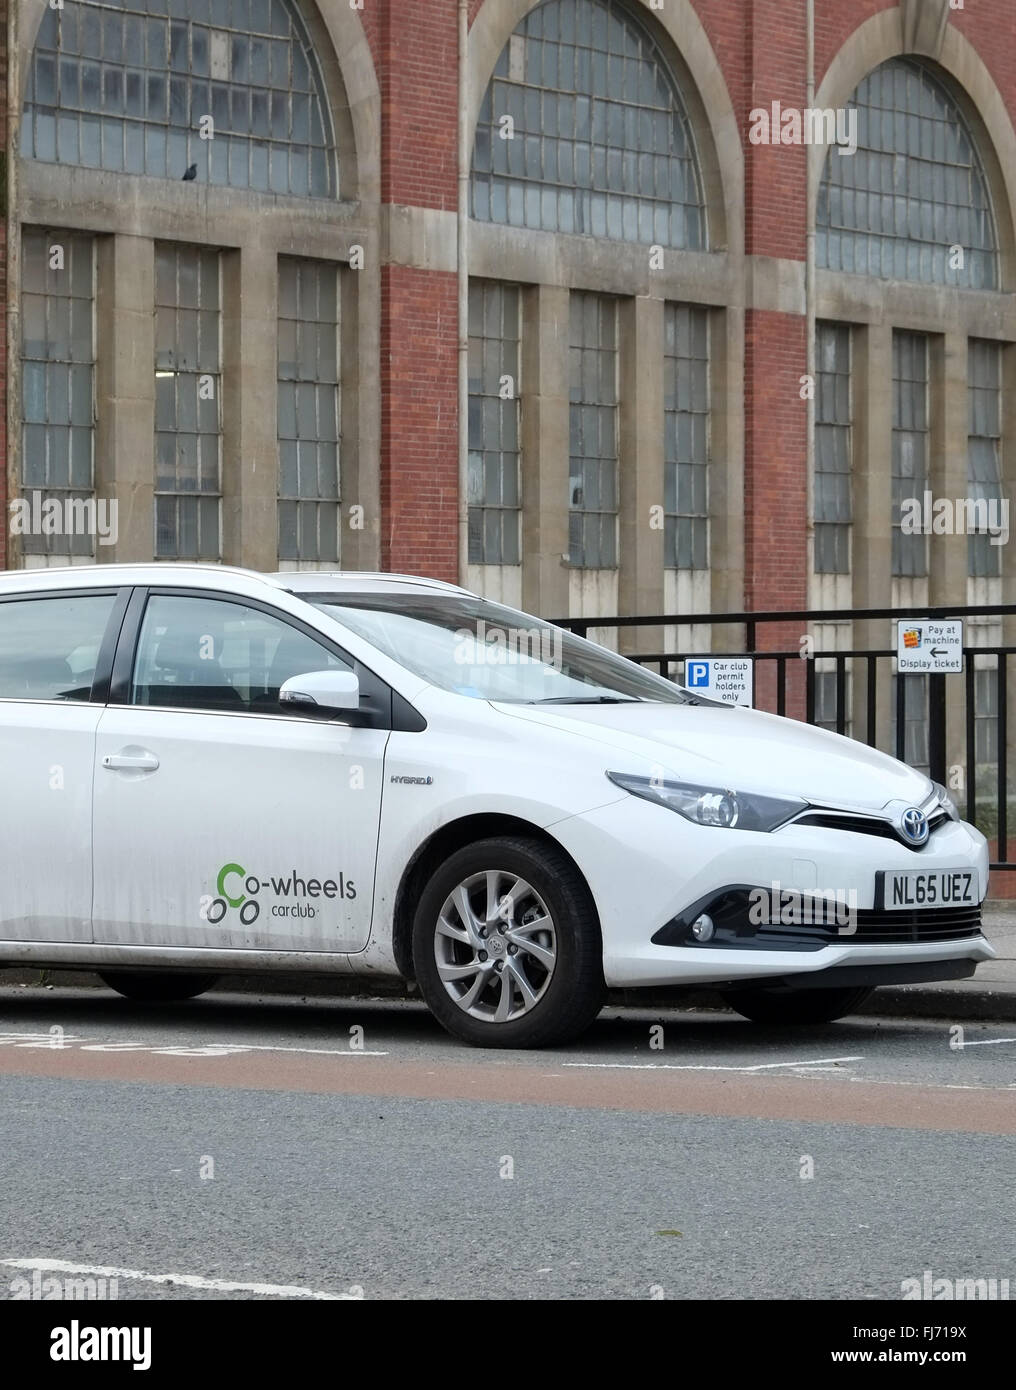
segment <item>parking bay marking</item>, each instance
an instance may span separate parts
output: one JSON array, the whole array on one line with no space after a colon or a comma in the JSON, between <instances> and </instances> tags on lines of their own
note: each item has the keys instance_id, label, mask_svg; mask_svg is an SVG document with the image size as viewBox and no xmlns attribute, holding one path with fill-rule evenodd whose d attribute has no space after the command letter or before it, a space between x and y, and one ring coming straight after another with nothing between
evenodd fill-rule
<instances>
[{"instance_id":1,"label":"parking bay marking","mask_svg":"<svg viewBox=\"0 0 1016 1390\"><path fill-rule=\"evenodd\" d=\"M387 1051L345 1048L330 1049L264 1045L231 1044L225 1043L188 1044L120 1042L86 1042L84 1037L33 1033L0 1033L0 1046L11 1045L16 1047L43 1050L64 1050L73 1049L102 1052L150 1052L158 1055L177 1056L225 1057L257 1051L347 1057L385 1057L390 1055Z\"/></svg>"},{"instance_id":2,"label":"parking bay marking","mask_svg":"<svg viewBox=\"0 0 1016 1390\"><path fill-rule=\"evenodd\" d=\"M23 1259L0 1259L0 1265L18 1269L119 1279L167 1285L176 1285L186 1288L224 1293L231 1292L244 1292L271 1296L333 1301L361 1301L357 1294L323 1292L300 1286L252 1282L231 1281L184 1274L158 1274L118 1267L80 1264L58 1259L27 1258Z\"/></svg>"},{"instance_id":3,"label":"parking bay marking","mask_svg":"<svg viewBox=\"0 0 1016 1390\"><path fill-rule=\"evenodd\" d=\"M750 1073L772 1069L792 1067L819 1067L834 1063L856 1062L864 1059L862 1055L848 1056L800 1061L796 1060L750 1066L734 1066L714 1064L623 1063L571 1062L563 1062L563 1066L575 1068L598 1069L660 1070L685 1071L712 1071Z\"/></svg>"}]
</instances>

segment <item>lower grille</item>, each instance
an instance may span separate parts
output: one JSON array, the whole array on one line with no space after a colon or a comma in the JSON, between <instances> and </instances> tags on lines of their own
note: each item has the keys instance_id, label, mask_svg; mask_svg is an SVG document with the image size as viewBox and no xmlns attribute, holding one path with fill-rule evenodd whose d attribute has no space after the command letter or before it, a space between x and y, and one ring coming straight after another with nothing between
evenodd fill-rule
<instances>
[{"instance_id":1,"label":"lower grille","mask_svg":"<svg viewBox=\"0 0 1016 1390\"><path fill-rule=\"evenodd\" d=\"M981 907L977 906L908 909L900 911L861 908L849 913L846 904L830 904L801 895L801 905L813 904L815 911L794 913L787 921L779 903L772 906L772 921L758 921L758 894L768 892L748 885L732 885L693 904L653 934L653 943L662 945L801 950L816 950L831 944L870 944L937 943L974 938L981 934ZM691 934L691 924L703 913L711 917L715 930L708 942L698 943Z\"/></svg>"},{"instance_id":2,"label":"lower grille","mask_svg":"<svg viewBox=\"0 0 1016 1390\"><path fill-rule=\"evenodd\" d=\"M859 909L856 913L856 931L850 932L823 925L760 924L756 929L757 938L774 946L782 940L795 941L820 941L822 945L846 939L873 944L946 941L978 936L981 931L981 908L966 907L894 911Z\"/></svg>"}]
</instances>

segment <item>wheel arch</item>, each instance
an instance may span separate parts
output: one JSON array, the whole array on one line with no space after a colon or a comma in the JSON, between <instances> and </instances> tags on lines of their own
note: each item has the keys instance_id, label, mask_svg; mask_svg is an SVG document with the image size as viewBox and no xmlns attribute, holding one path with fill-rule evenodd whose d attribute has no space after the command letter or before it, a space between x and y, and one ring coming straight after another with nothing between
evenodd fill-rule
<instances>
[{"instance_id":1,"label":"wheel arch","mask_svg":"<svg viewBox=\"0 0 1016 1390\"><path fill-rule=\"evenodd\" d=\"M419 895L435 868L452 854L471 843L496 836L524 837L552 846L570 862L586 888L602 940L599 911L588 879L570 852L547 830L522 818L502 813L479 813L461 817L438 828L418 848L405 868L397 890L392 927L392 949L400 974L408 980L415 980L412 946L413 915Z\"/></svg>"}]
</instances>

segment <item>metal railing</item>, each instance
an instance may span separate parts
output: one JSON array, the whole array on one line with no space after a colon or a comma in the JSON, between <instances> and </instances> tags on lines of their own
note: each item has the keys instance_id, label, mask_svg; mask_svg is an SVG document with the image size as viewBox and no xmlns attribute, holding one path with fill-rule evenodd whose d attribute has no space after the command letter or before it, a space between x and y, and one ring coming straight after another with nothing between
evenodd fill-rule
<instances>
[{"instance_id":1,"label":"metal railing","mask_svg":"<svg viewBox=\"0 0 1016 1390\"><path fill-rule=\"evenodd\" d=\"M1002 619L1016 617L1013 605L969 606L702 613L553 619L558 625L584 636L594 630L627 634L621 647L627 657L673 680L683 681L685 661L700 658L751 658L757 706L854 736L871 747L892 748L897 758L906 761L908 695L915 682L928 682L923 697L927 738L927 767L930 777L948 786L966 814L992 842L992 869L1016 870L1008 842L1009 699L1016 686L1008 681L1008 662L1016 653L1016 645L968 643L971 628L964 626L963 673L896 676L896 646L814 647L804 660L800 640L826 624L887 623L887 635L894 643L897 621L925 619ZM712 634L710 650L638 650L636 639L639 629L684 629L706 626ZM978 715L976 677L982 671L993 672L992 713ZM993 726L995 757L978 757L978 723ZM818 710L818 685L822 675L831 675L832 700ZM798 647L787 648L787 629L797 630ZM895 681L895 695L887 697L883 680ZM729 628L730 640L718 635Z\"/></svg>"}]
</instances>

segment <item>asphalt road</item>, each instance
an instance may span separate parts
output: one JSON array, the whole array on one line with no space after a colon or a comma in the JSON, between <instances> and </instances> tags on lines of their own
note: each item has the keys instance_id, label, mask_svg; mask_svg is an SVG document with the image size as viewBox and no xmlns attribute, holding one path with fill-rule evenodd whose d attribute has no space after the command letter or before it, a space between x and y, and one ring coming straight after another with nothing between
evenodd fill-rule
<instances>
[{"instance_id":1,"label":"asphalt road","mask_svg":"<svg viewBox=\"0 0 1016 1390\"><path fill-rule=\"evenodd\" d=\"M185 1006L148 1009L100 992L5 988L0 1000L0 1299L18 1279L115 1277L120 1298L541 1298L896 1299L908 1278L1009 1279L1016 1298L1016 1028L867 1018L780 1034L720 1013L655 1015L608 1011L581 1044L549 1053L480 1052L458 1046L415 1005L212 994Z\"/></svg>"}]
</instances>

